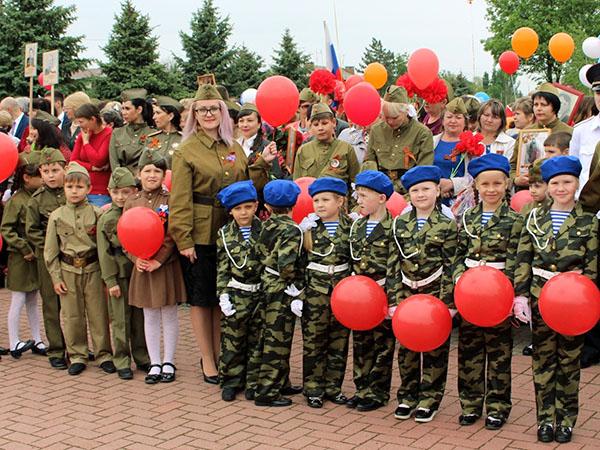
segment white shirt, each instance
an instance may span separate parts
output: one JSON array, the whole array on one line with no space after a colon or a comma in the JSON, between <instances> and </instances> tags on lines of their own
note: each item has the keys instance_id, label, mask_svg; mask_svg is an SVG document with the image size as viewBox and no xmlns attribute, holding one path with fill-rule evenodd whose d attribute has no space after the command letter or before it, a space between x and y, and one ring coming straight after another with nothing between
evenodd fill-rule
<instances>
[{"instance_id":1,"label":"white shirt","mask_svg":"<svg viewBox=\"0 0 600 450\"><path fill-rule=\"evenodd\" d=\"M60 123L58 124L58 128L62 130L63 123L65 114L64 111L56 117L59 119Z\"/></svg>"},{"instance_id":2,"label":"white shirt","mask_svg":"<svg viewBox=\"0 0 600 450\"><path fill-rule=\"evenodd\" d=\"M578 157L582 165L582 169L580 177L580 182L579 193L589 178L590 169L592 158L594 154L596 146L600 140L600 113L583 121L575 125L569 148L569 154Z\"/></svg>"},{"instance_id":3,"label":"white shirt","mask_svg":"<svg viewBox=\"0 0 600 450\"><path fill-rule=\"evenodd\" d=\"M13 123L13 127L11 128L10 133L14 137L16 133L21 121L24 116L24 113L22 112Z\"/></svg>"},{"instance_id":4,"label":"white shirt","mask_svg":"<svg viewBox=\"0 0 600 450\"><path fill-rule=\"evenodd\" d=\"M257 135L258 134L256 134L251 137L250 138L245 140L242 136L238 137L237 141L242 147L247 157L252 153L251 148Z\"/></svg>"}]
</instances>

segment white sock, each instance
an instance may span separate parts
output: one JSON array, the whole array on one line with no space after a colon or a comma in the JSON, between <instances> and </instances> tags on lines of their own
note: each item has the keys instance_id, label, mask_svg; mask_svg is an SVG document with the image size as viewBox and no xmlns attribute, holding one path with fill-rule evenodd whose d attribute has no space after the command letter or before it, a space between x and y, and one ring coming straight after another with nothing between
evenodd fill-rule
<instances>
[{"instance_id":1,"label":"white sock","mask_svg":"<svg viewBox=\"0 0 600 450\"><path fill-rule=\"evenodd\" d=\"M26 302L25 302L28 319L29 324L33 340L37 344L41 344L37 346L39 349L46 348L42 340L40 329L40 321L38 309L37 296L38 291L31 291L26 294Z\"/></svg>"},{"instance_id":2,"label":"white sock","mask_svg":"<svg viewBox=\"0 0 600 450\"><path fill-rule=\"evenodd\" d=\"M18 291L11 291L11 303L9 309L7 318L8 320L8 329L10 350L15 350L18 342L19 342L20 314L26 302L26 293Z\"/></svg>"},{"instance_id":3,"label":"white sock","mask_svg":"<svg viewBox=\"0 0 600 450\"><path fill-rule=\"evenodd\" d=\"M161 322L161 313L160 308L143 308L144 316L144 322L146 343L151 365L161 365L160 350ZM160 367L152 367L148 373L154 375L161 373Z\"/></svg>"},{"instance_id":4,"label":"white sock","mask_svg":"<svg viewBox=\"0 0 600 450\"><path fill-rule=\"evenodd\" d=\"M174 364L174 358L177 344L179 328L177 310L177 305L172 305L161 308L163 331L164 357L163 361ZM173 373L174 371L173 367L169 366L163 366L163 372L168 373Z\"/></svg>"}]
</instances>

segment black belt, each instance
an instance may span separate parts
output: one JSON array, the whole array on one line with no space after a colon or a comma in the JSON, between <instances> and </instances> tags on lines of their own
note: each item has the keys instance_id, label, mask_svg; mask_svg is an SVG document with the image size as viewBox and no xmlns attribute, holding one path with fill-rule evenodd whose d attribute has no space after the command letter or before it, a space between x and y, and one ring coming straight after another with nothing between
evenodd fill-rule
<instances>
[{"instance_id":1,"label":"black belt","mask_svg":"<svg viewBox=\"0 0 600 450\"><path fill-rule=\"evenodd\" d=\"M223 207L219 200L213 197L205 196L195 192L193 194L193 203L197 204L208 205L216 207Z\"/></svg>"},{"instance_id":2,"label":"black belt","mask_svg":"<svg viewBox=\"0 0 600 450\"><path fill-rule=\"evenodd\" d=\"M83 268L93 263L98 261L98 256L96 252L83 257L73 257L69 255L62 253L60 259L67 264L72 266L76 268Z\"/></svg>"}]
</instances>

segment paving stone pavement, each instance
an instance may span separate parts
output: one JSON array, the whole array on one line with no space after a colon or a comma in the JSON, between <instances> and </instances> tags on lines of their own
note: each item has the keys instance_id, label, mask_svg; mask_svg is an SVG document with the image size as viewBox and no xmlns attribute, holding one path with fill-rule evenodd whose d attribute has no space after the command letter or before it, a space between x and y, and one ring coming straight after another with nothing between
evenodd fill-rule
<instances>
[{"instance_id":1,"label":"paving stone pavement","mask_svg":"<svg viewBox=\"0 0 600 450\"><path fill-rule=\"evenodd\" d=\"M417 424L413 420L401 421L393 419L394 401L378 411L362 413L328 403L321 409L308 408L301 395L294 397L294 406L287 408L260 408L242 398L230 403L221 402L219 389L202 381L199 370L199 359L191 329L188 308L179 307L180 335L177 354L177 381L170 384L144 385L142 372L136 371L134 381L121 381L114 375L105 374L91 363L87 370L77 378L51 368L45 358L26 353L19 361L5 355L0 362L0 399L0 449L46 448L51 449L148 449L152 448L171 449L197 448L206 449L355 449L521 449L531 450L557 448L558 444L536 443L536 434L533 388L529 358L519 354L527 338L527 329L518 329L513 364L513 408L509 421L500 432L484 430L482 420L470 427L460 427L457 422L459 411L456 384L456 344L452 345L447 391L439 413L431 423ZM580 397L580 413L572 444L560 446L565 449L600 449L600 366L583 370ZM294 385L301 383L301 336L297 329L292 353L291 374ZM0 345L8 346L5 322L9 304L9 291L2 289L0 293ZM350 363L343 390L347 395L353 392ZM21 339L28 338L28 328L23 314ZM391 398L399 383L396 364Z\"/></svg>"}]
</instances>

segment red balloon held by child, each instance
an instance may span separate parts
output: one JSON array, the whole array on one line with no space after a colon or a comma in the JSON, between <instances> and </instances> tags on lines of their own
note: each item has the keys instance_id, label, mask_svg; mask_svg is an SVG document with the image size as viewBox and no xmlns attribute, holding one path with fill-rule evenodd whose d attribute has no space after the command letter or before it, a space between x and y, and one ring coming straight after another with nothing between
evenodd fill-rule
<instances>
[{"instance_id":1,"label":"red balloon held by child","mask_svg":"<svg viewBox=\"0 0 600 450\"><path fill-rule=\"evenodd\" d=\"M314 212L314 208L312 198L309 194L308 187L315 181L315 177L302 177L293 181L301 188L301 192L299 196L295 205L292 210L292 219L298 224L310 213Z\"/></svg>"},{"instance_id":2,"label":"red balloon held by child","mask_svg":"<svg viewBox=\"0 0 600 450\"><path fill-rule=\"evenodd\" d=\"M360 275L353 275L342 280L334 287L331 297L331 305L332 311L337 320L344 326L353 330L369 330L380 324L384 319L387 313L387 296L382 287L378 285L376 281L366 276Z\"/></svg>"},{"instance_id":3,"label":"red balloon held by child","mask_svg":"<svg viewBox=\"0 0 600 450\"><path fill-rule=\"evenodd\" d=\"M393 192L393 193L386 203L386 207L392 216L395 217L401 214L404 209L408 206L408 204L402 195L397 192Z\"/></svg>"},{"instance_id":4,"label":"red balloon held by child","mask_svg":"<svg viewBox=\"0 0 600 450\"><path fill-rule=\"evenodd\" d=\"M0 133L0 182L2 182L10 177L14 172L17 166L19 156L16 144L8 134Z\"/></svg>"},{"instance_id":5,"label":"red balloon held by child","mask_svg":"<svg viewBox=\"0 0 600 450\"><path fill-rule=\"evenodd\" d=\"M160 248L164 240L165 231L163 223L161 219L155 211L149 208L141 207L134 207L124 212L117 223L117 235L123 247L126 251L139 258L148 259L155 255Z\"/></svg>"},{"instance_id":6,"label":"red balloon held by child","mask_svg":"<svg viewBox=\"0 0 600 450\"><path fill-rule=\"evenodd\" d=\"M372 85L366 82L360 82L347 91L344 98L344 108L348 118L351 122L360 126L367 126L373 123L379 116L381 108L381 100L377 91Z\"/></svg>"},{"instance_id":7,"label":"red balloon held by child","mask_svg":"<svg viewBox=\"0 0 600 450\"><path fill-rule=\"evenodd\" d=\"M256 105L259 111L261 118L267 122L270 126L277 127L283 125L293 118L297 111L299 104L299 93L295 84L289 79L283 76L277 75L266 78L259 86L256 95Z\"/></svg>"},{"instance_id":8,"label":"red balloon held by child","mask_svg":"<svg viewBox=\"0 0 600 450\"><path fill-rule=\"evenodd\" d=\"M513 210L517 212L521 212L522 208L533 201L533 198L529 190L521 190L513 195L510 201L510 205Z\"/></svg>"}]
</instances>

